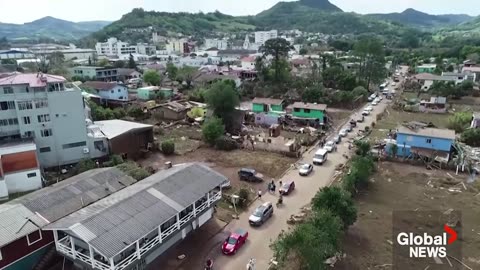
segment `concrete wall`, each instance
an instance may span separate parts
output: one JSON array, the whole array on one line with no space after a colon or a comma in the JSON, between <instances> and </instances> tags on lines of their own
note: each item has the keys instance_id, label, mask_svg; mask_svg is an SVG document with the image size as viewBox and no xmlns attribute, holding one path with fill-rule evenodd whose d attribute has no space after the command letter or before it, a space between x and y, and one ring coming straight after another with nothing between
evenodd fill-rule
<instances>
[{"instance_id":1,"label":"concrete wall","mask_svg":"<svg viewBox=\"0 0 480 270\"><path fill-rule=\"evenodd\" d=\"M4 180L7 186L9 194L34 190L42 188L41 174L39 169L29 169L31 170L26 170L4 175ZM30 174L30 177L27 176Z\"/></svg>"},{"instance_id":2,"label":"concrete wall","mask_svg":"<svg viewBox=\"0 0 480 270\"><path fill-rule=\"evenodd\" d=\"M320 122L323 122L324 112L319 110L312 109L308 109L311 111L307 112L306 113L305 109L301 108L298 109L298 111L294 111L296 110L295 107L292 111L292 115L296 117L307 118L311 118L320 119Z\"/></svg>"}]
</instances>

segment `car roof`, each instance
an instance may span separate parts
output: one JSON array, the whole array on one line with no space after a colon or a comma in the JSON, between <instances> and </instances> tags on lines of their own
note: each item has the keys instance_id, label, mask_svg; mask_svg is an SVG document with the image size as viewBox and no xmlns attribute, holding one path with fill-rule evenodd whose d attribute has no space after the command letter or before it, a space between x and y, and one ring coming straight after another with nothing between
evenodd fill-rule
<instances>
[{"instance_id":1,"label":"car roof","mask_svg":"<svg viewBox=\"0 0 480 270\"><path fill-rule=\"evenodd\" d=\"M248 172L255 173L255 170L253 169L247 168L243 168L239 170L243 172Z\"/></svg>"},{"instance_id":2,"label":"car roof","mask_svg":"<svg viewBox=\"0 0 480 270\"><path fill-rule=\"evenodd\" d=\"M319 154L323 155L327 153L327 150L322 148L322 149L317 150L315 153L315 154Z\"/></svg>"}]
</instances>

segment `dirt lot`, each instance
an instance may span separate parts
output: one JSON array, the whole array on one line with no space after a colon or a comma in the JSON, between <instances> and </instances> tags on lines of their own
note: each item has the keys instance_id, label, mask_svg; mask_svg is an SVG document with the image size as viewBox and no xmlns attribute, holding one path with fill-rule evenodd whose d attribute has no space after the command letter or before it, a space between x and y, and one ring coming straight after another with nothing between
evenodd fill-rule
<instances>
[{"instance_id":1,"label":"dirt lot","mask_svg":"<svg viewBox=\"0 0 480 270\"><path fill-rule=\"evenodd\" d=\"M449 118L450 114L415 113L395 110L388 108L385 113L383 118L377 122L371 136L370 137L377 139L381 139L385 138L387 134L390 129L394 129L400 124L404 122L412 121L416 121L429 123L429 122L433 123L436 127L441 128L446 128L448 116Z\"/></svg>"},{"instance_id":2,"label":"dirt lot","mask_svg":"<svg viewBox=\"0 0 480 270\"><path fill-rule=\"evenodd\" d=\"M338 270L392 269L390 265L381 267L379 265L392 264L392 245L387 241L392 241L392 210L399 210L438 210L443 212L452 209L462 211L462 227L463 235L460 239L463 251L463 262L473 269L480 269L480 245L478 245L480 238L480 207L479 182L466 186L466 191L461 184L456 186L461 192L452 192L447 190L453 186L450 182L452 178L446 174L447 172L438 170L434 171L414 166L396 163L385 162L380 165L378 172L372 176L370 187L356 198L358 210L358 221L350 227L343 241L344 251L347 255L345 259L338 263L334 268ZM460 181L463 177L459 177L454 181ZM453 172L449 172L453 177Z\"/></svg>"}]
</instances>

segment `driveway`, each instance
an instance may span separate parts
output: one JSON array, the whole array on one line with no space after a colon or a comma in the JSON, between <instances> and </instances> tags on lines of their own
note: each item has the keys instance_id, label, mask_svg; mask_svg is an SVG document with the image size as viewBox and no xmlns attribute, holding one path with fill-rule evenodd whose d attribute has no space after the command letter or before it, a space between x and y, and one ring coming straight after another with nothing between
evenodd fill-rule
<instances>
[{"instance_id":1,"label":"driveway","mask_svg":"<svg viewBox=\"0 0 480 270\"><path fill-rule=\"evenodd\" d=\"M365 122L360 124L344 139L338 147L338 151L330 154L326 163L320 166L315 166L313 173L307 177L300 177L297 170L289 170L281 180L285 183L290 180L294 180L296 184L296 188L294 192L288 196L284 196L284 206L274 209L274 215L264 224L258 228L249 227L248 218L251 212L258 206L267 201L271 201L274 205L278 199L277 194L273 195L268 193L263 195L261 199L257 199L250 207L249 210L241 214L238 220L235 220L225 227L224 231L231 231L238 227L248 229L249 233L249 239L245 245L233 256L222 256L219 246L214 248L209 255L215 262L215 269L222 269L226 270L239 269L246 269L246 265L250 258L256 259L256 270L269 268L270 259L274 256L269 246L271 242L275 240L282 230L286 230L290 227L286 222L291 215L298 213L300 208L308 204L320 188L330 185L335 168L339 164L344 164L348 160L343 156L349 154L348 145L348 140L353 138L359 129L363 129L368 125L375 121L376 115L384 111L387 105L388 100L384 99L377 105L369 116L365 117ZM317 148L314 148L304 154L302 161L310 163ZM352 116L359 113L361 112L357 110Z\"/></svg>"}]
</instances>

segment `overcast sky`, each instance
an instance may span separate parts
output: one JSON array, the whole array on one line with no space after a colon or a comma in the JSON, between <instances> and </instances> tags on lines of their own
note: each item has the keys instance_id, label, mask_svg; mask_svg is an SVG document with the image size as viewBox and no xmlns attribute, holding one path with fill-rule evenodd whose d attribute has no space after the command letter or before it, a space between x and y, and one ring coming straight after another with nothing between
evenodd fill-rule
<instances>
[{"instance_id":1,"label":"overcast sky","mask_svg":"<svg viewBox=\"0 0 480 270\"><path fill-rule=\"evenodd\" d=\"M175 12L181 11L188 12L196 12L200 11L207 12L218 10L224 13L234 15L253 15L271 7L280 0L82 0L78 1L68 0L0 0L0 22L9 23L20 23L29 22L45 16L49 16L72 21L105 20L112 21L117 20L124 14L137 7L141 7L148 10ZM359 13L377 13L400 12L407 8L412 8L432 14L463 13L473 15L480 15L480 5L476 4L477 0L362 0L331 0L331 2L345 11L353 11Z\"/></svg>"}]
</instances>

